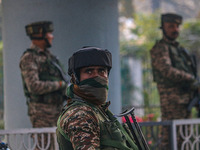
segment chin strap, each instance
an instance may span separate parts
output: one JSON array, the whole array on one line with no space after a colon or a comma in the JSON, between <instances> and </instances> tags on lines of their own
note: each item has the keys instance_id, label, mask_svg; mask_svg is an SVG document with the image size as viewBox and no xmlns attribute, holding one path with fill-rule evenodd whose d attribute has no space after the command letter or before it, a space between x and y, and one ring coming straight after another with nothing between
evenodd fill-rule
<instances>
[{"instance_id":1,"label":"chin strap","mask_svg":"<svg viewBox=\"0 0 200 150\"><path fill-rule=\"evenodd\" d=\"M49 42L47 38L46 39L45 34L44 32L42 37L38 37L30 36L30 39L33 40L45 40L46 44L46 48L50 48L52 46Z\"/></svg>"},{"instance_id":2,"label":"chin strap","mask_svg":"<svg viewBox=\"0 0 200 150\"><path fill-rule=\"evenodd\" d=\"M73 74L71 76L71 82L74 84L79 84L79 79L78 81L77 75Z\"/></svg>"},{"instance_id":3,"label":"chin strap","mask_svg":"<svg viewBox=\"0 0 200 150\"><path fill-rule=\"evenodd\" d=\"M161 28L163 32L163 34L167 39L171 41L175 41L175 39L173 39L168 36L167 37L166 31L162 28Z\"/></svg>"},{"instance_id":4,"label":"chin strap","mask_svg":"<svg viewBox=\"0 0 200 150\"><path fill-rule=\"evenodd\" d=\"M48 48L50 48L52 46L49 42L47 38L44 38L45 41L47 45L45 46Z\"/></svg>"}]
</instances>

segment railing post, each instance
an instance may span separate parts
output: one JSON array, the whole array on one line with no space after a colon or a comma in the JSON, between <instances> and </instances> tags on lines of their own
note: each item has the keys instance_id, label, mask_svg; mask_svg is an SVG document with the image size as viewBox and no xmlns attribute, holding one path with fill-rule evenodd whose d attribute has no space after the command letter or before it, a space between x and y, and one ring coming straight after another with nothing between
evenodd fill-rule
<instances>
[{"instance_id":1,"label":"railing post","mask_svg":"<svg viewBox=\"0 0 200 150\"><path fill-rule=\"evenodd\" d=\"M55 150L59 150L59 147L57 142L57 138L56 134L52 135L54 136L54 142Z\"/></svg>"},{"instance_id":2,"label":"railing post","mask_svg":"<svg viewBox=\"0 0 200 150\"><path fill-rule=\"evenodd\" d=\"M176 122L177 121L173 120L171 122L171 141L172 145L171 143L172 150L177 150L177 137L176 126Z\"/></svg>"}]
</instances>

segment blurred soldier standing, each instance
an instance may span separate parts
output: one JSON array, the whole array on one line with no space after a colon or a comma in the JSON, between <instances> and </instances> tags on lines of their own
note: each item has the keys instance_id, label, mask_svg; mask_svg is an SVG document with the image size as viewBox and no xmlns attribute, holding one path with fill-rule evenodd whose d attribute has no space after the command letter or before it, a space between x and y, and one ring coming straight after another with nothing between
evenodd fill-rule
<instances>
[{"instance_id":1,"label":"blurred soldier standing","mask_svg":"<svg viewBox=\"0 0 200 150\"><path fill-rule=\"evenodd\" d=\"M20 66L25 95L27 99L28 109L28 114L30 118L33 128L47 127L51 127L56 126L56 122L63 105L66 87L66 82L63 80L65 79L63 75L63 69L59 61L47 48L51 47L53 38L53 26L52 22L47 21L38 22L32 23L26 26L26 33L30 38L32 42L31 47L24 52L20 60Z\"/></svg>"},{"instance_id":2,"label":"blurred soldier standing","mask_svg":"<svg viewBox=\"0 0 200 150\"><path fill-rule=\"evenodd\" d=\"M167 13L161 16L161 29L163 34L163 38L154 45L150 52L151 53L152 65L154 80L157 84L158 92L159 90L161 109L162 117L162 121L168 120L179 119L183 119L190 118L190 112L187 111L187 107L190 100L193 98L194 90L198 88L198 81L196 81L195 76L196 67L193 59L186 49L180 46L176 40L179 35L179 26L182 22L182 17L176 14ZM170 149L169 144L169 132L165 127L163 130L162 149L166 148L168 150ZM179 149L181 143L179 141Z\"/></svg>"},{"instance_id":3,"label":"blurred soldier standing","mask_svg":"<svg viewBox=\"0 0 200 150\"><path fill-rule=\"evenodd\" d=\"M137 150L137 147L133 141L132 137L128 134L109 110L108 107L110 102L106 102L108 93L108 78L110 70L112 66L112 62L111 53L107 50L102 49L95 47L85 47L76 52L69 60L69 66L68 73L71 77L72 84L68 88L67 96L69 97L68 102L58 120L57 125L57 136L60 150L98 150L103 149L116 150L120 149L125 150L127 149L132 150Z\"/></svg>"}]
</instances>

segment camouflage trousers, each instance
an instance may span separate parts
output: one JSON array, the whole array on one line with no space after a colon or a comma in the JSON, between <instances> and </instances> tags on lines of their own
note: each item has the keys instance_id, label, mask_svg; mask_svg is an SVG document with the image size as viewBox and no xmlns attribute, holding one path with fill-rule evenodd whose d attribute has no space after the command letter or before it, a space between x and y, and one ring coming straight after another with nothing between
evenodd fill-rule
<instances>
[{"instance_id":1,"label":"camouflage trousers","mask_svg":"<svg viewBox=\"0 0 200 150\"><path fill-rule=\"evenodd\" d=\"M30 115L30 120L32 124L33 128L51 127L55 127L57 122L57 120L62 109L62 105L58 106L58 105L49 104L37 103L29 103L28 111L29 117ZM39 134L37 137L38 139L38 143L40 146L41 148L42 143L41 138L42 140L42 135L44 139L44 146L48 145L47 144L48 138L47 134L42 134L44 135ZM50 144L51 142L50 149L48 150L53 150L54 144L53 146L54 141L53 140L53 136L50 136L51 139ZM35 150L38 150L37 146Z\"/></svg>"},{"instance_id":2,"label":"camouflage trousers","mask_svg":"<svg viewBox=\"0 0 200 150\"><path fill-rule=\"evenodd\" d=\"M160 98L161 109L162 117L162 121L172 120L177 119L185 119L190 118L191 115L187 110L188 103L190 99L190 95L187 93L182 94L175 88L171 88L167 89L163 88L159 88ZM171 149L170 146L170 131L169 127L164 126L162 129L162 134L161 149L163 150L167 150ZM180 149L181 145L183 140L181 138L179 133L177 131L177 137L178 149Z\"/></svg>"}]
</instances>

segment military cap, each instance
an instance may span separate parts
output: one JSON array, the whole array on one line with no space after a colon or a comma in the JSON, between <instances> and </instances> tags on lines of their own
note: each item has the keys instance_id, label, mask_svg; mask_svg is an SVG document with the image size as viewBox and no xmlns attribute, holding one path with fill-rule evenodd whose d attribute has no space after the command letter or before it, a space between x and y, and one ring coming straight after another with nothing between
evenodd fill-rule
<instances>
[{"instance_id":1,"label":"military cap","mask_svg":"<svg viewBox=\"0 0 200 150\"><path fill-rule=\"evenodd\" d=\"M178 24L182 24L182 16L176 14L170 13L165 13L167 14L162 14L161 17L161 23L168 22L177 23Z\"/></svg>"},{"instance_id":2,"label":"military cap","mask_svg":"<svg viewBox=\"0 0 200 150\"><path fill-rule=\"evenodd\" d=\"M68 74L71 76L72 73L77 73L77 70L83 67L94 66L104 66L108 68L108 73L112 67L112 56L110 52L106 49L102 49L97 47L83 47L76 52L69 58L68 65L69 66L68 70Z\"/></svg>"},{"instance_id":3,"label":"military cap","mask_svg":"<svg viewBox=\"0 0 200 150\"><path fill-rule=\"evenodd\" d=\"M32 35L36 34L40 34L40 33L44 34L48 32L52 32L53 30L53 23L50 21L38 21L40 22L35 22L27 25L25 26L26 32L28 36L32 37Z\"/></svg>"}]
</instances>

